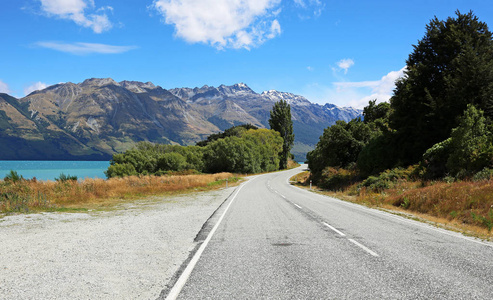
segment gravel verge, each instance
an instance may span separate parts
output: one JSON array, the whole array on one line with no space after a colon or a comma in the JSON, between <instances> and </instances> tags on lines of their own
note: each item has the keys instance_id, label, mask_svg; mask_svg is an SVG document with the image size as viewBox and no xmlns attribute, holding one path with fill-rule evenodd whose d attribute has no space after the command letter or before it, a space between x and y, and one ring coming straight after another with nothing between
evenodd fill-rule
<instances>
[{"instance_id":1,"label":"gravel verge","mask_svg":"<svg viewBox=\"0 0 493 300\"><path fill-rule=\"evenodd\" d=\"M138 201L123 205L112 211L80 213L48 213L6 216L0 219L0 294L2 299L156 299L196 245L194 239L204 223L227 198L234 191L234 187L215 191L195 193L179 196L155 198Z\"/></svg>"}]
</instances>

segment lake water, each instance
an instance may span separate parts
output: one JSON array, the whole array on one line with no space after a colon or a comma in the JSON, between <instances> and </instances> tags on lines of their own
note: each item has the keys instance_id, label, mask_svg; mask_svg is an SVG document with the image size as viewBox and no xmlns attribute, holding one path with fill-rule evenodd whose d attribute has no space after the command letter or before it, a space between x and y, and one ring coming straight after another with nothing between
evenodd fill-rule
<instances>
[{"instance_id":1,"label":"lake water","mask_svg":"<svg viewBox=\"0 0 493 300\"><path fill-rule=\"evenodd\" d=\"M39 180L53 180L58 177L63 173L66 175L76 176L80 179L89 178L106 178L104 171L106 171L109 165L109 161L0 161L0 178L4 178L11 170L17 171L17 173L27 179L35 177Z\"/></svg>"}]
</instances>

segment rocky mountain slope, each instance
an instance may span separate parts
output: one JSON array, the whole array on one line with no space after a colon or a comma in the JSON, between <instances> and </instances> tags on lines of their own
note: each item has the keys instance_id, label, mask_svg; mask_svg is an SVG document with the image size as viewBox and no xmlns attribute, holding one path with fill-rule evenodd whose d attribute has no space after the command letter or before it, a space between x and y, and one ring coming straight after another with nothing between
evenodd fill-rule
<instances>
[{"instance_id":1,"label":"rocky mountain slope","mask_svg":"<svg viewBox=\"0 0 493 300\"><path fill-rule=\"evenodd\" d=\"M349 120L361 115L361 110L350 108L342 108L329 104L323 106L312 103L303 97L288 93L271 90L259 94L250 89L246 84L241 83L230 86L222 85L218 87L204 86L200 88L176 88L168 91L149 82L145 83L132 81L116 82L110 78L102 79L92 78L78 84L70 83L57 84L40 91L36 91L21 99L17 99L6 94L0 94L0 159L109 159L113 153L124 151L139 141L147 141L172 144L193 144L209 135L239 124L250 123L260 127L268 127L269 112L275 102L285 98L291 105L295 136L295 147L293 151L297 159L302 160L307 151L317 143L323 129L339 120Z\"/></svg>"}]
</instances>

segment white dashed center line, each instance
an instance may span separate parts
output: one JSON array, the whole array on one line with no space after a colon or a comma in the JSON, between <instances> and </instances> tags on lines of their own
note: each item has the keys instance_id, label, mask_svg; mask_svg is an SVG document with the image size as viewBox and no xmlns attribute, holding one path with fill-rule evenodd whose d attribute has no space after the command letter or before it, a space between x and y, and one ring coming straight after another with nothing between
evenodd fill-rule
<instances>
[{"instance_id":1,"label":"white dashed center line","mask_svg":"<svg viewBox=\"0 0 493 300\"><path fill-rule=\"evenodd\" d=\"M368 253L373 256L378 257L379 255L363 245L356 241L352 239L348 239L348 240L362 249Z\"/></svg>"},{"instance_id":2,"label":"white dashed center line","mask_svg":"<svg viewBox=\"0 0 493 300\"><path fill-rule=\"evenodd\" d=\"M346 237L346 235L332 226L324 222L322 222L322 224L329 228L340 235L344 237L345 235Z\"/></svg>"}]
</instances>

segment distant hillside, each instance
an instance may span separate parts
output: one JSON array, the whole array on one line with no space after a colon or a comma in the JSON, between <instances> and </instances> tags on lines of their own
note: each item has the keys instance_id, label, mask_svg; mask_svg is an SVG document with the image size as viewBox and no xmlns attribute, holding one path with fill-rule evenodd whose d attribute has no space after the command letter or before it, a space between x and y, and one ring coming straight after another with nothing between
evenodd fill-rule
<instances>
[{"instance_id":1,"label":"distant hillside","mask_svg":"<svg viewBox=\"0 0 493 300\"><path fill-rule=\"evenodd\" d=\"M361 110L350 108L342 108L329 104L323 106L312 103L303 97L288 93L271 90L258 94L242 83L229 86L190 88L176 88L168 91L149 82L145 83L132 81L115 82L111 79L96 79L92 78L78 84L70 83L57 84L33 93L21 99L17 99L6 94L0 94L0 159L95 159L109 159L113 153L124 151L139 141L147 141L170 144L193 144L205 138L210 134L219 132L232 126L247 123L262 127L268 127L269 112L275 102L284 99L291 104L295 136L295 147L293 151L297 160L304 160L304 156L318 141L323 129L339 120L349 120L361 115Z\"/></svg>"}]
</instances>

